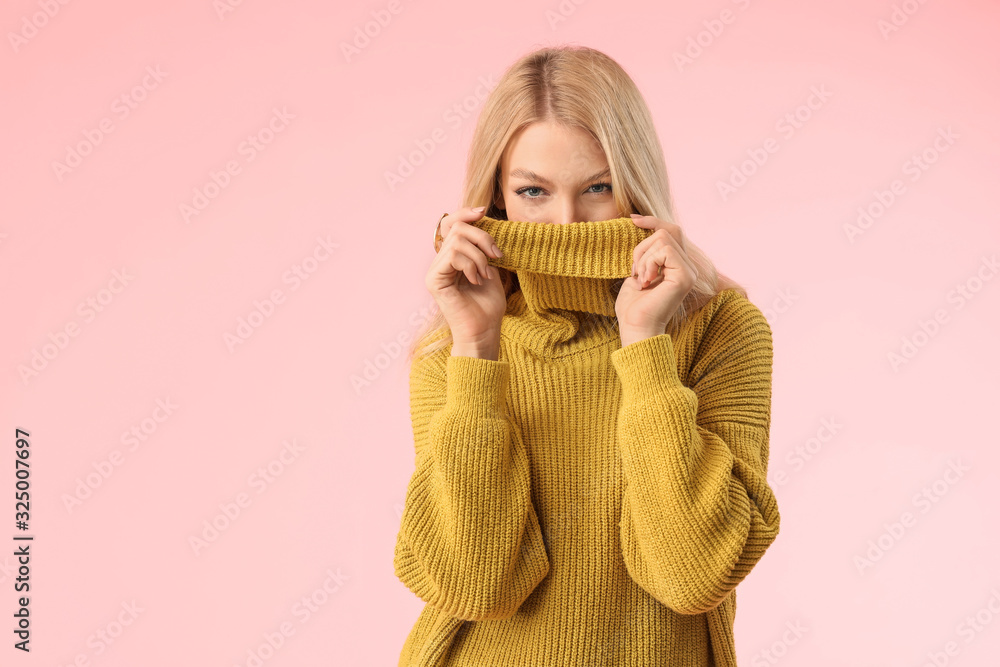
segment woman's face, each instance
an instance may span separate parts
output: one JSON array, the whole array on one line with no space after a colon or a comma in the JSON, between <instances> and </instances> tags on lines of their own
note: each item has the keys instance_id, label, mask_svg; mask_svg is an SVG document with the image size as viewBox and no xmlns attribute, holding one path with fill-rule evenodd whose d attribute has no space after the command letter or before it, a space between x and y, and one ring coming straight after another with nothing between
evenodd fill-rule
<instances>
[{"instance_id":1,"label":"woman's face","mask_svg":"<svg viewBox=\"0 0 1000 667\"><path fill-rule=\"evenodd\" d=\"M500 207L506 209L506 219L552 224L613 219L620 216L612 190L608 161L598 142L584 130L546 121L528 125L512 137L501 158L501 178Z\"/></svg>"}]
</instances>

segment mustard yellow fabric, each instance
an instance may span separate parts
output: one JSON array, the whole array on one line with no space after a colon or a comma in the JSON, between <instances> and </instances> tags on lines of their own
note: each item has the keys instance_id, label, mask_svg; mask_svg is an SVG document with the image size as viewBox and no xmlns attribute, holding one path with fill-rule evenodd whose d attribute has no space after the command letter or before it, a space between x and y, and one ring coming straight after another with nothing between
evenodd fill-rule
<instances>
[{"instance_id":1,"label":"mustard yellow fabric","mask_svg":"<svg viewBox=\"0 0 1000 667\"><path fill-rule=\"evenodd\" d=\"M451 347L415 360L410 371L411 412L416 467L408 486L394 557L395 575L426 604L402 647L398 665L410 667L450 666L735 667L736 589L779 534L777 501L767 482L772 368L772 333L761 311L736 290L724 290L697 311L673 334L665 333L621 347L612 293L630 273L633 247L652 233L623 218L560 225L486 218L474 224L492 235L505 255L489 263L515 271L521 288L510 296L502 323L499 361L451 355Z\"/></svg>"}]
</instances>

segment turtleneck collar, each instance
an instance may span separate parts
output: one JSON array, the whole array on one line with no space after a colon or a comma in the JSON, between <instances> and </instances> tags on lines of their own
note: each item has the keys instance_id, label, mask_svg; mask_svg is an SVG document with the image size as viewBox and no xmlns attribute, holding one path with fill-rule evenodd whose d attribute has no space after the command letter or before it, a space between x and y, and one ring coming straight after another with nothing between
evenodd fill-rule
<instances>
[{"instance_id":1,"label":"turtleneck collar","mask_svg":"<svg viewBox=\"0 0 1000 667\"><path fill-rule=\"evenodd\" d=\"M562 356L618 335L614 307L616 295L613 291L630 274L633 248L653 232L637 226L627 217L606 220L555 224L494 219L487 216L471 224L489 233L503 253L501 258L488 258L488 263L515 272L521 289L510 296L501 330L536 351L555 356Z\"/></svg>"}]
</instances>

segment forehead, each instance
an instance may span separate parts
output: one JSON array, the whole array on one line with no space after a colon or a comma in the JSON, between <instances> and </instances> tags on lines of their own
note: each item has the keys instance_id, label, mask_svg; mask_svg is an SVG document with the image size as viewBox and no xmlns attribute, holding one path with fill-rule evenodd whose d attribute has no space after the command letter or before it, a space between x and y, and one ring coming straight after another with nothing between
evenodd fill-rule
<instances>
[{"instance_id":1,"label":"forehead","mask_svg":"<svg viewBox=\"0 0 1000 667\"><path fill-rule=\"evenodd\" d=\"M517 175L510 173L515 170L523 170L547 179L573 182L599 171L608 166L607 159L597 140L584 129L550 122L530 124L515 134L505 148L501 161L501 168L504 178L525 178L526 174Z\"/></svg>"}]
</instances>

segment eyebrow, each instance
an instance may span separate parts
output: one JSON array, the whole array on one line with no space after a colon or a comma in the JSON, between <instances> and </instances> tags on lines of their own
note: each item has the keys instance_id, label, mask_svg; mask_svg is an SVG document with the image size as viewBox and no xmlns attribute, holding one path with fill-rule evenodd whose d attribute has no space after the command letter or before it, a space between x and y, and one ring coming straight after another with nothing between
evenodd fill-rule
<instances>
[{"instance_id":1,"label":"eyebrow","mask_svg":"<svg viewBox=\"0 0 1000 667\"><path fill-rule=\"evenodd\" d=\"M552 182L530 170L522 168L515 168L510 173L510 177L519 177L523 179L538 182L548 186L552 186ZM601 178L610 176L610 166L601 171L585 179L581 182L586 183Z\"/></svg>"}]
</instances>

